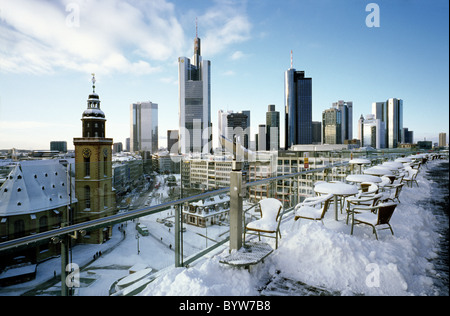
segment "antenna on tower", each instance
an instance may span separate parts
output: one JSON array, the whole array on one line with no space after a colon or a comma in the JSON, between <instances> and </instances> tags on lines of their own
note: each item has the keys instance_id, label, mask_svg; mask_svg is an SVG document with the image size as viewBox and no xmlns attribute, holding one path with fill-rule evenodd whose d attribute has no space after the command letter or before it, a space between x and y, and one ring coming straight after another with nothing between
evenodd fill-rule
<instances>
[{"instance_id":1,"label":"antenna on tower","mask_svg":"<svg viewBox=\"0 0 450 316\"><path fill-rule=\"evenodd\" d=\"M95 77L95 73L90 74L92 75L93 90L94 95L95 93L95 85L96 81Z\"/></svg>"},{"instance_id":2,"label":"antenna on tower","mask_svg":"<svg viewBox=\"0 0 450 316\"><path fill-rule=\"evenodd\" d=\"M291 49L291 61L290 68L293 69L293 52Z\"/></svg>"},{"instance_id":3,"label":"antenna on tower","mask_svg":"<svg viewBox=\"0 0 450 316\"><path fill-rule=\"evenodd\" d=\"M196 16L196 38L198 38L198 20Z\"/></svg>"}]
</instances>

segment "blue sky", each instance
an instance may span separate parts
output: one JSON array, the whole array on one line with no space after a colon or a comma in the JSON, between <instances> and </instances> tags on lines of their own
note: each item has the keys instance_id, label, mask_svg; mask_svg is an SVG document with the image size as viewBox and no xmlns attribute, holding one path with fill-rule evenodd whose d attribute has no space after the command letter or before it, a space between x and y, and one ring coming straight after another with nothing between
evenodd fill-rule
<instances>
[{"instance_id":1,"label":"blue sky","mask_svg":"<svg viewBox=\"0 0 450 316\"><path fill-rule=\"evenodd\" d=\"M313 78L313 120L321 120L321 113L337 100L353 101L354 138L357 134L356 123L361 114L370 114L372 102L384 101L390 98L404 99L404 126L414 131L415 141L424 139L436 141L440 132L449 132L449 5L447 0L281 0L214 1L198 0L56 0L0 0L0 148L48 149L51 140L66 140L73 149L73 138L81 136L81 116L91 89L91 73L96 72L98 94L102 102L101 106L108 120L106 134L117 142L124 142L129 135L129 104L140 101L151 101L159 105L160 146L166 146L166 129L178 129L178 73L177 58L181 56L192 57L197 16L203 58L212 61L212 123L217 126L217 110L251 110L252 133L256 132L257 124L264 124L268 104L273 104L284 118L284 73L290 66L290 53L292 49L294 68ZM373 2L379 6L380 26L369 28L366 24L366 5Z\"/></svg>"}]
</instances>

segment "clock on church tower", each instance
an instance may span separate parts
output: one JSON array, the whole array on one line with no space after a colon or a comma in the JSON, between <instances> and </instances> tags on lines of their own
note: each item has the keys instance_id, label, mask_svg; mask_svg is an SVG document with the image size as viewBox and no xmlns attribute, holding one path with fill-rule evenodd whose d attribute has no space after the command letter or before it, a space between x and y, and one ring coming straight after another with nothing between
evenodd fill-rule
<instances>
[{"instance_id":1,"label":"clock on church tower","mask_svg":"<svg viewBox=\"0 0 450 316\"><path fill-rule=\"evenodd\" d=\"M87 108L82 114L82 138L74 138L75 154L75 191L78 202L74 217L74 222L78 223L93 220L114 214L115 208L115 198L112 185L112 151L113 139L105 137L106 123L106 117L100 106L101 101L95 90L96 79L94 74L92 74L93 91L89 96L87 102ZM112 232L111 229L108 230L101 229L89 232L81 238L80 242L93 243L101 243L109 239Z\"/></svg>"}]
</instances>

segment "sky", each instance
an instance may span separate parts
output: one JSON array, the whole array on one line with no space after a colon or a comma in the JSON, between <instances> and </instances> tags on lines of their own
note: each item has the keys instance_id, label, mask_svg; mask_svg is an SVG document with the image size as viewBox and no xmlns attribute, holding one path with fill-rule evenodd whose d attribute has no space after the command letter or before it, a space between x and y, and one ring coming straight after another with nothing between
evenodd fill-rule
<instances>
[{"instance_id":1,"label":"sky","mask_svg":"<svg viewBox=\"0 0 450 316\"><path fill-rule=\"evenodd\" d=\"M353 101L353 136L357 138L357 122L360 116L371 113L371 104L393 98L403 99L403 125L414 132L414 140L431 140L437 143L439 133L445 132L449 138L449 2L445 0L217 0L0 0L0 149L50 149L50 141L67 141L68 149L73 149L73 138L81 136L81 116L87 105L88 95L92 92L91 73L96 75L96 89L107 119L106 136L122 143L130 136L130 103L150 101L159 105L159 147L166 147L167 129L178 129L178 57L193 55L197 19L203 59L211 60L211 110L213 127L217 126L218 110L251 111L252 140L259 124L264 124L268 104L274 104L281 117L281 145L284 146L284 72L290 67L292 50L294 67L313 79L313 121L321 121L322 112L338 100ZM217 134L214 127L214 143Z\"/></svg>"}]
</instances>

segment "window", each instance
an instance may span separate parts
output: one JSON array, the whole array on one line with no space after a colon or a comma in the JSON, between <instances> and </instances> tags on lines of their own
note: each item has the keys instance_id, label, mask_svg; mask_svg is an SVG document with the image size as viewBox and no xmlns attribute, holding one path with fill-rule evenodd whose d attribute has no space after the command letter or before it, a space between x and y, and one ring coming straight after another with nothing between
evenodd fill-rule
<instances>
[{"instance_id":1,"label":"window","mask_svg":"<svg viewBox=\"0 0 450 316\"><path fill-rule=\"evenodd\" d=\"M25 224L23 220L18 220L14 222L14 238L20 238L25 236Z\"/></svg>"},{"instance_id":2,"label":"window","mask_svg":"<svg viewBox=\"0 0 450 316\"><path fill-rule=\"evenodd\" d=\"M91 193L90 186L85 186L85 209L90 209L91 207Z\"/></svg>"},{"instance_id":3,"label":"window","mask_svg":"<svg viewBox=\"0 0 450 316\"><path fill-rule=\"evenodd\" d=\"M85 175L85 177L90 177L90 158L84 158Z\"/></svg>"},{"instance_id":4,"label":"window","mask_svg":"<svg viewBox=\"0 0 450 316\"><path fill-rule=\"evenodd\" d=\"M39 223L39 233L44 232L48 230L47 225L48 227L48 220L47 216L42 216L41 218L40 216Z\"/></svg>"},{"instance_id":5,"label":"window","mask_svg":"<svg viewBox=\"0 0 450 316\"><path fill-rule=\"evenodd\" d=\"M104 187L104 208L107 208L108 206L107 191L107 184L105 184Z\"/></svg>"}]
</instances>

